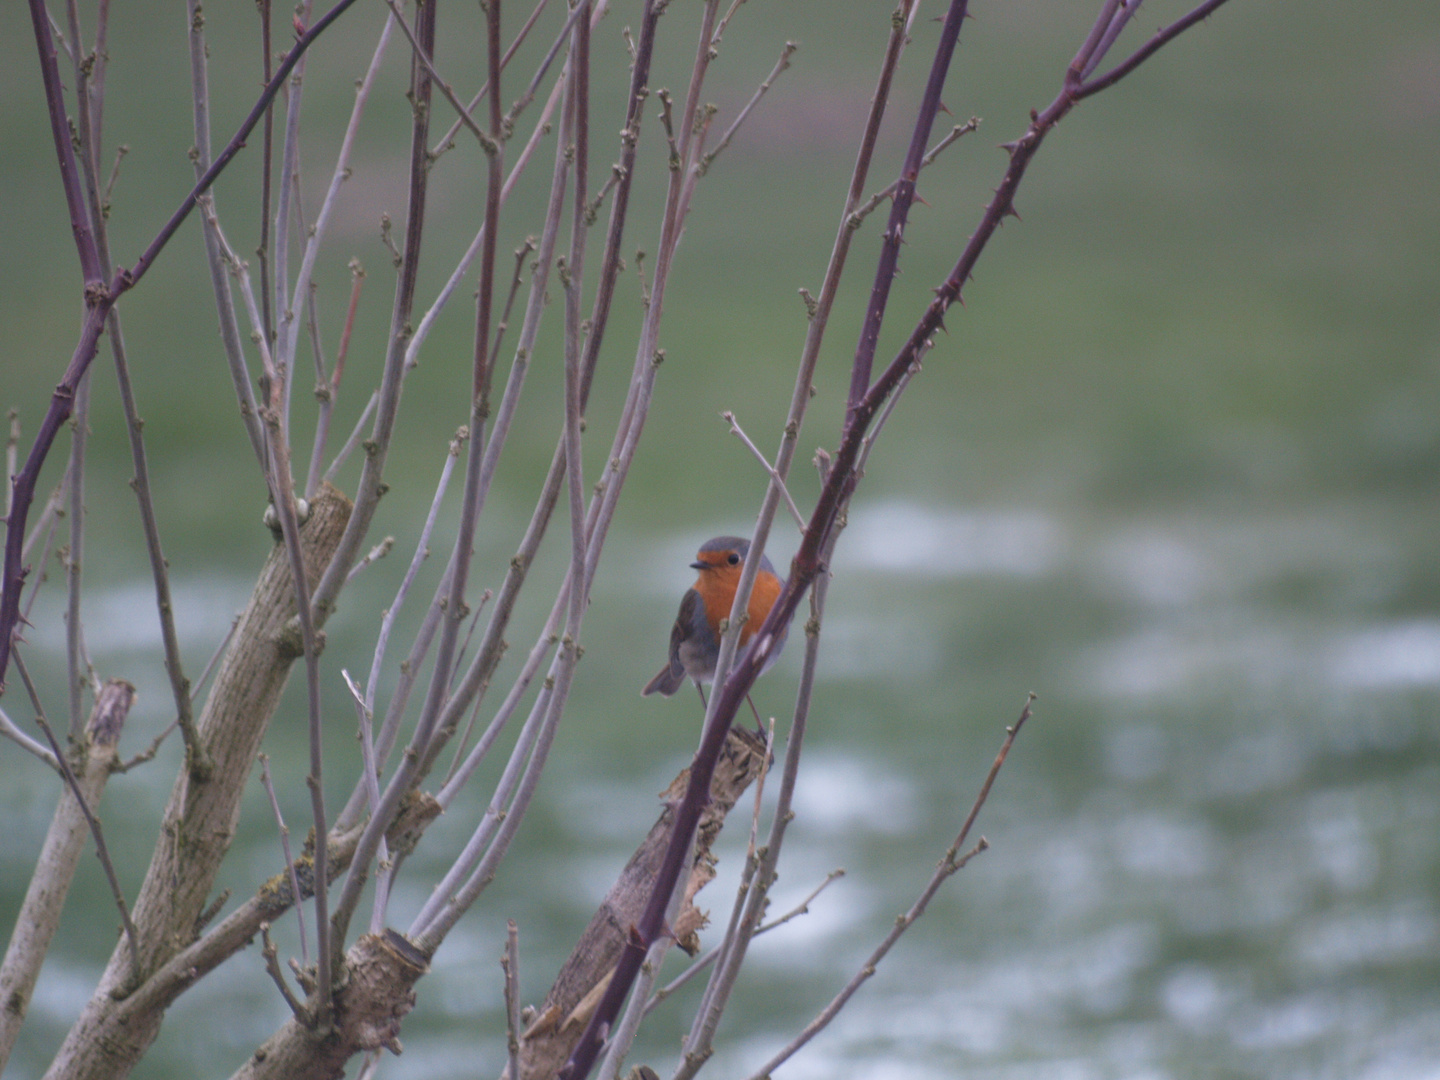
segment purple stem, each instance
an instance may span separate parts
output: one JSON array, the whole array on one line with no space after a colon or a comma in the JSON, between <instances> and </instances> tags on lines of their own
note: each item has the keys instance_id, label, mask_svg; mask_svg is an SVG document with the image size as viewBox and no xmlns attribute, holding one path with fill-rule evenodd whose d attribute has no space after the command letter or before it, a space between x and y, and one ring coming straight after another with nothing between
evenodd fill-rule
<instances>
[{"instance_id":1,"label":"purple stem","mask_svg":"<svg viewBox=\"0 0 1440 1080\"><path fill-rule=\"evenodd\" d=\"M236 155L304 52L356 0L340 0L295 43L232 138L131 268L120 267L106 283L101 272L98 249L84 206L79 173L70 136L56 53L43 0L30 0L44 87L72 226L85 279L86 317L73 355L55 391L25 463L12 480L12 507L7 526L3 573L0 579L0 692L4 689L13 639L19 619L20 594L28 568L22 566L23 534L38 478L58 431L72 413L77 385L95 356L107 316L121 295L136 285L212 183Z\"/></svg>"}]
</instances>

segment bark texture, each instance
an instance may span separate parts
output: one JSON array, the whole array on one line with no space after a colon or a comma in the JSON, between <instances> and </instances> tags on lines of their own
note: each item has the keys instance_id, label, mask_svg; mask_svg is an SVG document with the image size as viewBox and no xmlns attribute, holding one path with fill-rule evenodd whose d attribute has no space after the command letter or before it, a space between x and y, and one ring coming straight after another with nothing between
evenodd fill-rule
<instances>
[{"instance_id":1,"label":"bark texture","mask_svg":"<svg viewBox=\"0 0 1440 1080\"><path fill-rule=\"evenodd\" d=\"M59 923L68 891L82 853L90 836L89 826L75 792L63 780L60 798L21 908L0 972L0 1074L4 1068L23 1024L43 961ZM95 814L116 757L122 728L135 698L135 688L123 679L112 678L100 689L87 724L84 741L71 755L71 766L86 807Z\"/></svg>"},{"instance_id":2,"label":"bark texture","mask_svg":"<svg viewBox=\"0 0 1440 1080\"><path fill-rule=\"evenodd\" d=\"M164 1009L128 1013L124 1023L114 1023L116 1010L168 961L197 938L216 875L235 833L241 797L268 723L277 706L291 666L301 654L293 580L283 545L277 543L266 561L218 671L196 727L201 753L186 763L175 783L149 867L132 914L139 933L140 971L134 970L126 942L119 943L95 992L46 1074L48 1079L96 1080L125 1076L157 1035ZM343 494L327 483L311 502L311 512L300 533L308 588L312 587L337 547L352 506Z\"/></svg>"},{"instance_id":3,"label":"bark texture","mask_svg":"<svg viewBox=\"0 0 1440 1080\"><path fill-rule=\"evenodd\" d=\"M598 909L558 975L535 1019L523 1034L520 1051L520 1080L551 1080L568 1059L608 981L626 941L647 905L669 837L677 803L685 791L691 769L685 768L660 796L666 807ZM701 817L682 907L673 928L680 946L693 954L698 946L697 931L703 926L706 916L693 906L694 895L714 877L714 859L710 850L730 810L766 765L765 747L752 732L732 729L713 777L708 804Z\"/></svg>"},{"instance_id":4,"label":"bark texture","mask_svg":"<svg viewBox=\"0 0 1440 1080\"><path fill-rule=\"evenodd\" d=\"M319 1031L312 1025L292 1016L234 1075L234 1080L332 1080L343 1076L346 1063L358 1053L384 1048L400 1054L399 1032L401 1019L415 1006L414 984L428 969L428 958L401 934L391 929L380 935L368 934L358 939L345 958L343 983L338 986L334 1001L334 1017L327 1031Z\"/></svg>"}]
</instances>

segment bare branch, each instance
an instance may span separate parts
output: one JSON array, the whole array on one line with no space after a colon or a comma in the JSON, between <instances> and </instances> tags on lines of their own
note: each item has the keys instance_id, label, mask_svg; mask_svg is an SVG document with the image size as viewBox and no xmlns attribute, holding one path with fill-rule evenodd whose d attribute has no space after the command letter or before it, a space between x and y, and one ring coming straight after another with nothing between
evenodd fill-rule
<instances>
[{"instance_id":1,"label":"bare branch","mask_svg":"<svg viewBox=\"0 0 1440 1080\"><path fill-rule=\"evenodd\" d=\"M321 466L328 438L332 413L342 379L365 273L358 259L352 258L349 263L352 279L351 295L334 366L328 381L322 375L317 381L315 392L318 402L316 429L305 489L306 498L313 498L321 481Z\"/></svg>"},{"instance_id":2,"label":"bare branch","mask_svg":"<svg viewBox=\"0 0 1440 1080\"><path fill-rule=\"evenodd\" d=\"M0 732L53 769L59 772L59 763L53 751L28 735L14 723L4 710L0 707Z\"/></svg>"},{"instance_id":3,"label":"bare branch","mask_svg":"<svg viewBox=\"0 0 1440 1080\"><path fill-rule=\"evenodd\" d=\"M427 71L433 83L456 111L462 125L474 134L487 156L495 154L499 148L496 141L482 130L471 116L466 106L461 103L448 82L443 79L436 70L426 48L423 49L395 0L386 0L394 21L400 26L412 48L413 54Z\"/></svg>"},{"instance_id":4,"label":"bare branch","mask_svg":"<svg viewBox=\"0 0 1440 1080\"><path fill-rule=\"evenodd\" d=\"M378 404L379 396L378 391L372 393L357 422L351 433L322 478L323 482L333 483L340 469L363 439L366 425L374 414Z\"/></svg>"},{"instance_id":5,"label":"bare branch","mask_svg":"<svg viewBox=\"0 0 1440 1080\"><path fill-rule=\"evenodd\" d=\"M377 544L363 557L352 568L347 576L347 582L352 580L369 565L389 555L395 545L395 537L387 535L381 542Z\"/></svg>"},{"instance_id":6,"label":"bare branch","mask_svg":"<svg viewBox=\"0 0 1440 1080\"><path fill-rule=\"evenodd\" d=\"M262 785L268 797L277 826L286 870L294 896L301 896L300 884L289 843L289 830L285 822L271 778L268 763L268 755L261 753L259 757ZM296 905L302 964L308 965L309 961L306 928L303 909ZM288 1001L289 997L282 975L278 980ZM275 973L279 974L279 966L275 964Z\"/></svg>"},{"instance_id":7,"label":"bare branch","mask_svg":"<svg viewBox=\"0 0 1440 1080\"><path fill-rule=\"evenodd\" d=\"M1017 722L1006 729L1006 737L956 838L945 853L936 870L910 909L896 919L895 925L862 965L859 971L803 1031L750 1076L748 1080L764 1080L778 1067L828 1025L863 983L870 977L901 935L923 915L930 900L946 880L968 863L970 859L989 848L983 836L973 848L961 855L960 851L1021 728L1029 717L1034 697L1031 693Z\"/></svg>"},{"instance_id":8,"label":"bare branch","mask_svg":"<svg viewBox=\"0 0 1440 1080\"><path fill-rule=\"evenodd\" d=\"M1157 32L1148 42L1118 66L1107 73L1077 87L1074 92L1074 97L1077 101L1106 89L1127 75L1167 43L1188 29L1207 18L1227 0L1207 0L1181 19Z\"/></svg>"},{"instance_id":9,"label":"bare branch","mask_svg":"<svg viewBox=\"0 0 1440 1080\"><path fill-rule=\"evenodd\" d=\"M95 834L103 866L109 861L98 833L86 832L93 815L89 808L98 807L136 691L125 680L111 679L100 689L81 741L72 748L72 759L35 744L43 757L67 777L55 810L0 967L0 998L6 1005L0 1012L0 1072L14 1047L46 955L58 929L67 895L88 834ZM0 710L0 728L15 727Z\"/></svg>"},{"instance_id":10,"label":"bare branch","mask_svg":"<svg viewBox=\"0 0 1440 1080\"><path fill-rule=\"evenodd\" d=\"M86 794L71 768L61 747L45 717L36 689L18 650L13 653L13 658L36 712L36 722L42 729L60 767L61 772L95 841L97 855L104 871L120 916L133 961L138 965L138 935L105 842L101 823L91 810ZM127 683L116 681L120 700L109 706L118 716L117 722L122 724L134 697L134 688ZM97 700L97 715L100 704ZM118 728L115 735L118 740Z\"/></svg>"},{"instance_id":11,"label":"bare branch","mask_svg":"<svg viewBox=\"0 0 1440 1080\"><path fill-rule=\"evenodd\" d=\"M739 128L762 98L768 91L777 77L790 66L791 57L800 46L794 42L786 42L780 57L772 70L740 112L712 151L704 155L698 167L702 175L707 172L712 164L728 146Z\"/></svg>"},{"instance_id":12,"label":"bare branch","mask_svg":"<svg viewBox=\"0 0 1440 1080\"><path fill-rule=\"evenodd\" d=\"M708 950L676 978L654 993L646 1004L646 1015L667 998L713 964L722 953L723 944ZM777 918L757 928L753 936L759 936L777 928L798 917L809 913L809 905L832 883L845 875L846 871L841 867L828 873L827 877L799 903Z\"/></svg>"},{"instance_id":13,"label":"bare branch","mask_svg":"<svg viewBox=\"0 0 1440 1080\"><path fill-rule=\"evenodd\" d=\"M503 71L520 47L539 18L549 0L539 0L502 58L501 67ZM454 146L453 140L463 123L463 119L457 118L447 132L431 150L431 158L437 158ZM478 92L465 108L466 114L474 111L490 90L490 82L487 78Z\"/></svg>"},{"instance_id":14,"label":"bare branch","mask_svg":"<svg viewBox=\"0 0 1440 1080\"><path fill-rule=\"evenodd\" d=\"M731 434L736 435L760 462L774 482L780 485L781 494L798 526L803 530L805 521L778 472L769 462L762 451L758 448L738 424L733 412L726 410L721 413L721 417L728 422Z\"/></svg>"},{"instance_id":15,"label":"bare branch","mask_svg":"<svg viewBox=\"0 0 1440 1080\"><path fill-rule=\"evenodd\" d=\"M520 1026L520 996L518 966L518 929L515 920L507 920L507 933L506 948L500 960L504 976L504 997L506 1017L509 1080L519 1080Z\"/></svg>"},{"instance_id":16,"label":"bare branch","mask_svg":"<svg viewBox=\"0 0 1440 1080\"><path fill-rule=\"evenodd\" d=\"M899 177L865 316L853 363L848 403L852 414L869 388L874 356L891 286L896 275L900 248L928 139L941 99L947 73L967 11L967 0L952 0L948 8L925 90L916 118L909 148Z\"/></svg>"},{"instance_id":17,"label":"bare branch","mask_svg":"<svg viewBox=\"0 0 1440 1080\"><path fill-rule=\"evenodd\" d=\"M262 937L262 948L261 953L266 971L279 991L294 1017L304 1025L309 1026L313 1025L313 1019L306 1008L294 995L290 988L278 961L278 951L270 935L270 923L264 922L259 926ZM293 876L293 865L290 870ZM286 856L288 862L288 850Z\"/></svg>"},{"instance_id":18,"label":"bare branch","mask_svg":"<svg viewBox=\"0 0 1440 1080\"><path fill-rule=\"evenodd\" d=\"M945 149L964 135L977 130L980 120L973 116L966 124L954 126L924 157L921 162L921 170L931 165ZM862 221L886 200L893 197L899 186L898 180L873 195L862 205L851 213L848 220L851 229L858 228Z\"/></svg>"}]
</instances>

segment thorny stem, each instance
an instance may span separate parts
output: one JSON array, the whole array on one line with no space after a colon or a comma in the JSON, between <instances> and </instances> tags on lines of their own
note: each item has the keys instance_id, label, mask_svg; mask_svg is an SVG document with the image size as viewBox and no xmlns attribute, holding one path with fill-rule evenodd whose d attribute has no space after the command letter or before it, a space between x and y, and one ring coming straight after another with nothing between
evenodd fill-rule
<instances>
[{"instance_id":1,"label":"thorny stem","mask_svg":"<svg viewBox=\"0 0 1440 1080\"><path fill-rule=\"evenodd\" d=\"M891 286L895 278L903 236L934 119L939 108L949 65L957 45L961 26L966 16L967 0L952 0L943 25L936 55L916 119L909 148L897 184L863 324L853 363L848 403L852 410L869 387L874 356Z\"/></svg>"}]
</instances>

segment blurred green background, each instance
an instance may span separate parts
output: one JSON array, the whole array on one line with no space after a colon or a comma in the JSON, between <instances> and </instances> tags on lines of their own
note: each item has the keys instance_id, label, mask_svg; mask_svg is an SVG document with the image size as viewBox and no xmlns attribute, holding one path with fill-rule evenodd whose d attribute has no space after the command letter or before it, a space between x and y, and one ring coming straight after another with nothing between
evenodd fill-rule
<instances>
[{"instance_id":1,"label":"blurred green background","mask_svg":"<svg viewBox=\"0 0 1440 1080\"><path fill-rule=\"evenodd\" d=\"M1234 2L1065 120L1040 151L1007 222L878 445L838 550L802 787L775 903L783 911L839 865L849 873L796 921L756 944L709 1072L745 1076L828 1001L928 879L1029 689L1041 698L980 822L994 847L950 884L833 1027L779 1073L789 1078L1440 1077L1440 271L1440 20L1432 3ZM506 917L520 922L524 1000L537 1000L693 748L700 715L693 697L643 701L698 541L750 528L765 478L717 415L729 408L763 448L777 444L806 323L797 288L818 290L892 8L888 3L750 2L732 21L706 91L726 125L790 39L801 51L698 191L667 299L657 396L587 616L585 663L539 799L497 881L441 952L386 1077L498 1075L504 1053L498 958ZM268 547L262 486L233 408L196 221L189 222L122 308L189 666L197 673L225 631ZM891 355L972 230L1030 109L1049 103L1098 3L974 3L944 97L955 122L983 121L923 176L879 356ZM2 405L19 409L25 450L75 341L78 282L26 15L15 4L0 15ZM396 535L398 555L365 573L328 627L331 780L338 800L357 756L338 670L367 671L375 621L404 569L450 435L465 419L473 305L457 297L410 375L376 536ZM184 8L143 2L114 10L105 153L127 143L109 224L115 256L131 262L190 184ZM86 634L98 668L141 687L125 749L138 752L170 718L113 374L104 353L95 366ZM371 108L318 282L323 337L333 357L354 255L369 271L334 435L348 433L379 363L394 281L377 222L404 219L405 53L395 43ZM181 1001L136 1077L227 1076L286 1014L250 949ZM38 1076L92 986L114 940L115 916L98 869L87 859L9 1074ZM497 586L554 445L562 401L553 333L544 339L477 548L475 589ZM305 101L307 214L313 214L384 5L359 6L312 53ZM808 454L834 442L884 209L860 233L825 350L792 490L803 509L817 492ZM12 920L54 801L54 783L8 743L0 746L0 923ZM463 137L433 169L422 311L473 234L483 207L482 155ZM133 895L179 753L173 739L149 768L115 779L106 795L107 833ZM258 78L254 9L244 3L207 8L218 145L249 108ZM603 462L633 357L640 293L633 272L623 283L589 414L590 480ZM597 34L595 176L612 160L626 74L621 33L639 14L621 2ZM939 5L922 4L870 189L893 178L938 31ZM305 830L303 702L296 683L268 741L292 829ZM243 896L279 865L273 825L256 782L224 884ZM233 246L249 252L258 237L256 138L216 191ZM651 101L627 249L654 248L665 165ZM482 78L476 13L442 7L440 69L467 95ZM55 714L63 712L61 591L51 583L28 635ZM654 87L684 85L700 5L676 0L664 18ZM562 524L517 621L503 678L530 646L565 552ZM545 143L512 205L502 253L535 229L553 144ZM683 995L655 1015L634 1056L665 1073L688 1018ZM756 691L761 708L783 717L793 698L799 643ZM706 901L722 926L744 839L733 829ZM391 913L405 925L442 865L416 858ZM433 853L469 835L480 794L436 825ZM1116 55L1186 9L1145 6ZM296 386L297 447L309 450L308 368ZM769 551L787 563L797 534L780 521ZM18 722L30 714L12 688L3 705Z\"/></svg>"}]
</instances>

